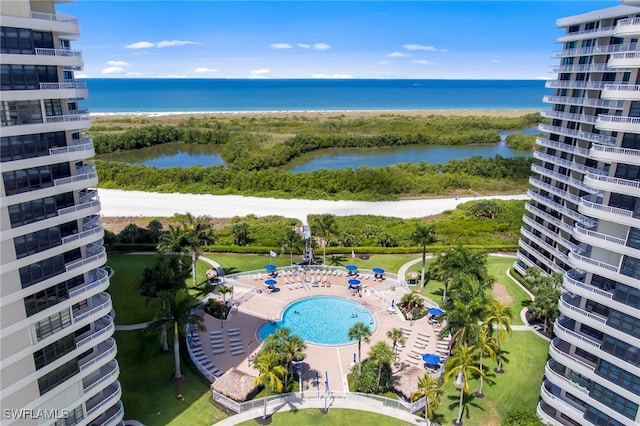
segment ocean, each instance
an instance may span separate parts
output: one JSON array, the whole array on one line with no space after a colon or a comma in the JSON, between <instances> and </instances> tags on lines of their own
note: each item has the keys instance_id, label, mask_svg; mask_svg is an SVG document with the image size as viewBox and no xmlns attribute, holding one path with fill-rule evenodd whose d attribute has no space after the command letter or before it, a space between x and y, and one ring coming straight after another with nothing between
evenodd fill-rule
<instances>
[{"instance_id":1,"label":"ocean","mask_svg":"<svg viewBox=\"0 0 640 426\"><path fill-rule=\"evenodd\" d=\"M86 80L89 92L88 99L80 102L80 106L88 108L91 113L145 113L202 112L283 111L370 111L403 110L540 110L546 108L541 98L546 94L543 80L449 80L323 79L136 79L117 78L103 79L92 78Z\"/></svg>"}]
</instances>

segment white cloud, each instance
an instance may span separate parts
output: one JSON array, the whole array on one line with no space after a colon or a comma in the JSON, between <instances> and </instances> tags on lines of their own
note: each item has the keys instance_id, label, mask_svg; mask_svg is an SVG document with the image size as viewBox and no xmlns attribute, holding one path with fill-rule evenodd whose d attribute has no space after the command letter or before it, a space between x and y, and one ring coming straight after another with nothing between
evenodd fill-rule
<instances>
[{"instance_id":1,"label":"white cloud","mask_svg":"<svg viewBox=\"0 0 640 426\"><path fill-rule=\"evenodd\" d=\"M108 61L107 64L114 67L122 67L129 66L130 64L124 61L116 61L110 60L112 61Z\"/></svg>"},{"instance_id":2,"label":"white cloud","mask_svg":"<svg viewBox=\"0 0 640 426\"><path fill-rule=\"evenodd\" d=\"M398 52L394 52L387 55L389 57L399 58L404 57L410 57L411 55L406 53Z\"/></svg>"},{"instance_id":3,"label":"white cloud","mask_svg":"<svg viewBox=\"0 0 640 426\"><path fill-rule=\"evenodd\" d=\"M124 74L125 72L124 68L115 66L111 66L106 68L101 71L102 74Z\"/></svg>"},{"instance_id":4,"label":"white cloud","mask_svg":"<svg viewBox=\"0 0 640 426\"><path fill-rule=\"evenodd\" d=\"M312 47L310 44L302 43L298 43L297 46L301 48L308 49Z\"/></svg>"},{"instance_id":5,"label":"white cloud","mask_svg":"<svg viewBox=\"0 0 640 426\"><path fill-rule=\"evenodd\" d=\"M255 70L251 70L250 73L251 74L255 76L257 76L267 74L271 72L271 70L269 69L259 69Z\"/></svg>"},{"instance_id":6,"label":"white cloud","mask_svg":"<svg viewBox=\"0 0 640 426\"><path fill-rule=\"evenodd\" d=\"M181 46L190 45L196 45L200 44L192 41L172 40L164 40L157 43L156 47L160 48L169 47Z\"/></svg>"},{"instance_id":7,"label":"white cloud","mask_svg":"<svg viewBox=\"0 0 640 426\"><path fill-rule=\"evenodd\" d=\"M269 47L273 49L278 49L276 50L285 49L291 49L293 46L291 44L287 43L271 43Z\"/></svg>"},{"instance_id":8,"label":"white cloud","mask_svg":"<svg viewBox=\"0 0 640 426\"><path fill-rule=\"evenodd\" d=\"M420 51L441 52L446 52L449 50L445 49L439 49L435 47L430 45L408 44L404 44L402 47L407 50L414 51Z\"/></svg>"},{"instance_id":9,"label":"white cloud","mask_svg":"<svg viewBox=\"0 0 640 426\"><path fill-rule=\"evenodd\" d=\"M188 78L186 77L188 76L184 75L169 74L164 77L168 78Z\"/></svg>"},{"instance_id":10,"label":"white cloud","mask_svg":"<svg viewBox=\"0 0 640 426\"><path fill-rule=\"evenodd\" d=\"M314 73L315 74L311 74L312 78L323 79L348 79L353 78L353 76L348 74L340 74L336 73L334 74Z\"/></svg>"},{"instance_id":11,"label":"white cloud","mask_svg":"<svg viewBox=\"0 0 640 426\"><path fill-rule=\"evenodd\" d=\"M219 71L220 70L211 68L203 67L198 67L193 70L194 73L204 74L209 73L214 73Z\"/></svg>"},{"instance_id":12,"label":"white cloud","mask_svg":"<svg viewBox=\"0 0 640 426\"><path fill-rule=\"evenodd\" d=\"M433 64L433 62L427 60L421 59L417 59L419 60L413 60L409 62L412 64Z\"/></svg>"},{"instance_id":13,"label":"white cloud","mask_svg":"<svg viewBox=\"0 0 640 426\"><path fill-rule=\"evenodd\" d=\"M154 47L154 44L146 41L142 41L134 43L125 46L125 48L132 49L145 49L149 48Z\"/></svg>"},{"instance_id":14,"label":"white cloud","mask_svg":"<svg viewBox=\"0 0 640 426\"><path fill-rule=\"evenodd\" d=\"M502 61L494 59L489 61L491 63L499 63Z\"/></svg>"},{"instance_id":15,"label":"white cloud","mask_svg":"<svg viewBox=\"0 0 640 426\"><path fill-rule=\"evenodd\" d=\"M129 76L139 76L143 75L142 73L138 72L128 72L124 75Z\"/></svg>"},{"instance_id":16,"label":"white cloud","mask_svg":"<svg viewBox=\"0 0 640 426\"><path fill-rule=\"evenodd\" d=\"M319 42L321 43L316 43L312 45L313 49L320 50L327 50L331 48L331 46L325 43Z\"/></svg>"}]
</instances>

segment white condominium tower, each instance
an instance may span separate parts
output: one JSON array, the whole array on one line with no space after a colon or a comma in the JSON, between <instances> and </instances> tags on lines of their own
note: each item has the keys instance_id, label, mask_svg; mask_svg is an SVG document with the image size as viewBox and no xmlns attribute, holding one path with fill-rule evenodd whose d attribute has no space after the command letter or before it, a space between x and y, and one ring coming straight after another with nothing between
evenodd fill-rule
<instances>
[{"instance_id":1,"label":"white condominium tower","mask_svg":"<svg viewBox=\"0 0 640 426\"><path fill-rule=\"evenodd\" d=\"M85 83L74 79L74 72L83 68L81 52L71 49L70 43L79 36L79 25L74 17L55 12L56 0L0 0L1 36L1 170L2 176L0 206L1 259L0 280L0 406L2 410L1 425L116 425L122 423L123 413L115 340L111 337L114 329L111 299L105 291L109 284L108 272L103 268L106 261L98 195L94 188L98 181L95 166L85 161L95 154L91 139L81 136L80 132L90 127L89 111L78 109L77 102L88 96Z\"/></svg>"},{"instance_id":2,"label":"white condominium tower","mask_svg":"<svg viewBox=\"0 0 640 426\"><path fill-rule=\"evenodd\" d=\"M549 123L538 126L544 135L536 140L540 148L534 155L538 162L532 166L530 199L526 207L516 267L523 274L528 267L539 267L548 274L555 272L563 274L563 293L558 305L561 315L553 326L555 336L549 347L550 359L546 365L537 414L547 423L557 425L581 425L624 426L640 424L640 52L640 0L624 1L618 6L560 19L555 23L566 32L556 40L563 47L553 55L560 63L552 69L558 78L545 83L554 93L543 98L550 108L542 113Z\"/></svg>"}]
</instances>

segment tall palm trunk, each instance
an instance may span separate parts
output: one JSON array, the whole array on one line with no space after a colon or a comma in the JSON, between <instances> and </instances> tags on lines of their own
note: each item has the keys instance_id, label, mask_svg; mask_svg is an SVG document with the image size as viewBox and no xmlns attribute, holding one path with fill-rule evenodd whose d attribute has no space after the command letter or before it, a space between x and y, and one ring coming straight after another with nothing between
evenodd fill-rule
<instances>
[{"instance_id":1,"label":"tall palm trunk","mask_svg":"<svg viewBox=\"0 0 640 426\"><path fill-rule=\"evenodd\" d=\"M484 376L480 375L480 380L479 378L480 384L478 392L476 392L476 395L483 395L483 377ZM479 365L481 372L483 369L483 351L480 351L480 356Z\"/></svg>"},{"instance_id":2,"label":"tall palm trunk","mask_svg":"<svg viewBox=\"0 0 640 426\"><path fill-rule=\"evenodd\" d=\"M358 369L359 377L361 374L361 339L359 339L358 342Z\"/></svg>"},{"instance_id":3,"label":"tall palm trunk","mask_svg":"<svg viewBox=\"0 0 640 426\"><path fill-rule=\"evenodd\" d=\"M500 338L497 339L498 347L498 364L496 372L497 371L502 371L502 364L501 349L501 345Z\"/></svg>"},{"instance_id":4,"label":"tall palm trunk","mask_svg":"<svg viewBox=\"0 0 640 426\"><path fill-rule=\"evenodd\" d=\"M425 394L425 418L426 424L427 426L431 426L431 421L430 421L428 413L429 409L428 409L430 401L429 400Z\"/></svg>"},{"instance_id":5,"label":"tall palm trunk","mask_svg":"<svg viewBox=\"0 0 640 426\"><path fill-rule=\"evenodd\" d=\"M168 339L166 325L162 327L161 337L162 343L162 352L169 352L168 341Z\"/></svg>"},{"instance_id":6,"label":"tall palm trunk","mask_svg":"<svg viewBox=\"0 0 640 426\"><path fill-rule=\"evenodd\" d=\"M195 252L192 252L192 282L193 286L196 286L196 267L198 256L199 255Z\"/></svg>"},{"instance_id":7,"label":"tall palm trunk","mask_svg":"<svg viewBox=\"0 0 640 426\"><path fill-rule=\"evenodd\" d=\"M463 412L463 402L464 388L464 384L461 388L460 392L459 407L458 415L457 420L457 424L461 424L462 421L461 420Z\"/></svg>"},{"instance_id":8,"label":"tall palm trunk","mask_svg":"<svg viewBox=\"0 0 640 426\"><path fill-rule=\"evenodd\" d=\"M178 325L177 321L174 321L174 335L173 342L174 346L173 350L174 350L175 373L175 379L180 379L182 376L180 366L179 340Z\"/></svg>"},{"instance_id":9,"label":"tall palm trunk","mask_svg":"<svg viewBox=\"0 0 640 426\"><path fill-rule=\"evenodd\" d=\"M264 406L263 419L266 419L267 415L267 407L268 391L268 387L269 386L265 385L265 395L263 399L264 399Z\"/></svg>"},{"instance_id":10,"label":"tall palm trunk","mask_svg":"<svg viewBox=\"0 0 640 426\"><path fill-rule=\"evenodd\" d=\"M426 260L426 246L423 246L422 260L421 277L421 289L424 289L425 284L425 280Z\"/></svg>"}]
</instances>

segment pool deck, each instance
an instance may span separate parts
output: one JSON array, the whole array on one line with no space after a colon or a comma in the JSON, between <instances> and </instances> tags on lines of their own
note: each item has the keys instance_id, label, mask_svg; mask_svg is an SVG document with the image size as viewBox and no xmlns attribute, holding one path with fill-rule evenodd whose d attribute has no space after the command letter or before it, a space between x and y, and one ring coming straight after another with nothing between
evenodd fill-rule
<instances>
[{"instance_id":1,"label":"pool deck","mask_svg":"<svg viewBox=\"0 0 640 426\"><path fill-rule=\"evenodd\" d=\"M312 296L336 296L345 298L361 304L375 316L375 323L369 343L362 341L362 358L366 358L371 347L378 341L384 341L391 345L391 340L387 338L387 332L395 327L403 329L407 340L404 347L397 353L399 361L394 370L394 374L400 374L412 367L423 368L423 363L412 355L412 351L435 353L437 349L436 332L426 317L413 322L406 320L396 310L390 310L390 303L382 299L399 301L408 290L398 285L391 287L388 278L381 282L368 278L362 278L362 296L353 295L348 288L347 281L349 277L343 272L342 276L327 275L326 279L333 285L315 287L310 284L290 285L285 282L294 279L289 276L278 277L278 289L272 292L265 291L264 277L249 276L229 277L226 284L234 287L234 300L238 300L252 289L260 292L252 295L238 305L237 310L224 322L204 314L207 331L199 333L202 352L207 355L205 362L214 363L208 368L218 377L232 367L254 376L259 373L250 365L250 357L254 356L260 348L260 342L257 337L258 329L266 322L280 319L283 311L292 302ZM306 357L303 363L303 391L317 392L316 373L320 378L320 391L324 391L324 377L328 374L330 390L339 393L349 393L346 379L359 345L355 341L351 344L336 346L325 346L307 342ZM331 318L318 318L318 321L331 321Z\"/></svg>"}]
</instances>

